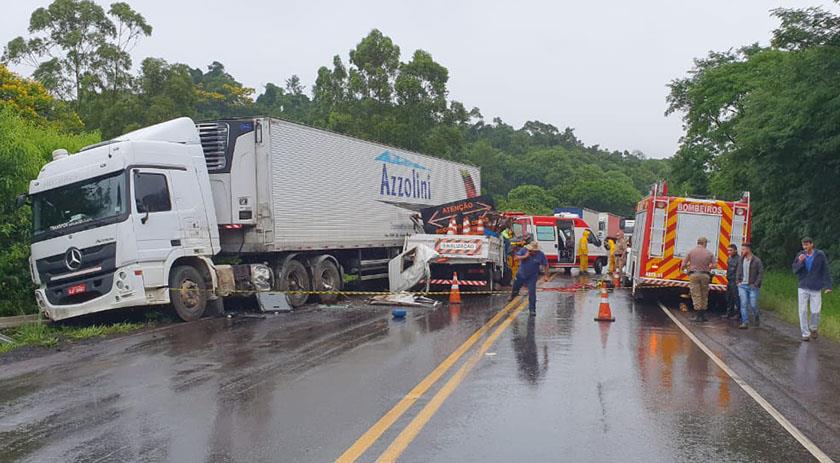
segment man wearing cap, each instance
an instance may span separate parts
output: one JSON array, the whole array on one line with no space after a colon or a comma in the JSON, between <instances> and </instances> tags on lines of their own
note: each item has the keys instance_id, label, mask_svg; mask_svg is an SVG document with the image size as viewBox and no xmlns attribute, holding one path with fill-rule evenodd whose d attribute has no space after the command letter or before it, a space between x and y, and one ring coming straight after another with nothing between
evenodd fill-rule
<instances>
[{"instance_id":1,"label":"man wearing cap","mask_svg":"<svg viewBox=\"0 0 840 463\"><path fill-rule=\"evenodd\" d=\"M536 285L542 268L546 268L545 275L545 282L550 278L547 269L548 264L547 259L543 252L539 250L539 245L536 241L531 241L516 254L515 258L519 263L519 268L512 289L510 300L518 296L520 290L523 285L527 285L528 289L530 315L536 315Z\"/></svg>"},{"instance_id":2,"label":"man wearing cap","mask_svg":"<svg viewBox=\"0 0 840 463\"><path fill-rule=\"evenodd\" d=\"M704 236L697 239L697 246L688 252L682 264L682 270L687 272L689 276L689 288L693 304L693 307L697 314L693 320L697 322L703 322L708 321L706 314L708 303L709 286L711 279L711 270L714 264L714 255L706 248L708 241Z\"/></svg>"}]
</instances>

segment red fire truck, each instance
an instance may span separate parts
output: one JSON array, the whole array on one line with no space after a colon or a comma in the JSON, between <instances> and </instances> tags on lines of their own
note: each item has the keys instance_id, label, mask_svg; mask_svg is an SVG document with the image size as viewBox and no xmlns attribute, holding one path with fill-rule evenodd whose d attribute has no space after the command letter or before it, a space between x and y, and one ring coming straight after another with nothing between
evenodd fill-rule
<instances>
[{"instance_id":1,"label":"red fire truck","mask_svg":"<svg viewBox=\"0 0 840 463\"><path fill-rule=\"evenodd\" d=\"M632 286L634 297L658 288L688 288L688 277L680 268L688 251L695 246L698 238L702 236L708 239L708 248L714 255L717 263L710 287L711 291L724 293L726 289L726 270L728 262L727 248L732 242L739 247L751 237L751 210L748 191L737 201L728 201L668 196L667 185L663 182L654 186L650 195L638 203L631 249L626 260L625 275Z\"/></svg>"}]
</instances>

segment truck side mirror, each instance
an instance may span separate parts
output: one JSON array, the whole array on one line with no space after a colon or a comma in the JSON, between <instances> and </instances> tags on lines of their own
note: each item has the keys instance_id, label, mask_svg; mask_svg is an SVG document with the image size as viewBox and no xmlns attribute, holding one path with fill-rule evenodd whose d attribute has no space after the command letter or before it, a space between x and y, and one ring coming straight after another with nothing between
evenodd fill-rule
<instances>
[{"instance_id":1,"label":"truck side mirror","mask_svg":"<svg viewBox=\"0 0 840 463\"><path fill-rule=\"evenodd\" d=\"M23 194L19 194L16 198L15 205L16 209L21 207L27 203L29 198L27 194L25 193L21 193Z\"/></svg>"}]
</instances>

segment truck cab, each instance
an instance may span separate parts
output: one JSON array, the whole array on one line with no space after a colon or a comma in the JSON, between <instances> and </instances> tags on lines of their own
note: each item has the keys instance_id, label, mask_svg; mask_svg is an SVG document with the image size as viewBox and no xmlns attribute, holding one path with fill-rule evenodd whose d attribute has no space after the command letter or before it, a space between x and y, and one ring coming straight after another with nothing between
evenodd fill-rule
<instances>
[{"instance_id":1,"label":"truck cab","mask_svg":"<svg viewBox=\"0 0 840 463\"><path fill-rule=\"evenodd\" d=\"M219 252L219 235L203 151L193 122L186 117L126 134L114 140L91 146L72 156L62 149L54 152L54 160L43 167L37 178L30 183L29 196L33 211L33 227L30 263L37 304L49 319L58 320L112 308L171 303L171 293L185 309L205 302L213 296L205 290L214 286L216 277L210 257Z\"/></svg>"}]
</instances>

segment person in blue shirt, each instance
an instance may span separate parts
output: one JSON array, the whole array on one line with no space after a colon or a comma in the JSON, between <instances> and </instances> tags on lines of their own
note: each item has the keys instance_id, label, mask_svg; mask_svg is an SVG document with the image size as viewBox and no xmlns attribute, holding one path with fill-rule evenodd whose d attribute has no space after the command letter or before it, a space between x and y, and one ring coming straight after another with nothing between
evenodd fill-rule
<instances>
[{"instance_id":1,"label":"person in blue shirt","mask_svg":"<svg viewBox=\"0 0 840 463\"><path fill-rule=\"evenodd\" d=\"M536 285L542 268L546 268L545 275L545 281L549 280L550 276L547 270L548 263L545 254L539 250L539 246L537 242L532 241L520 250L515 257L519 262L519 268L514 282L510 299L511 300L518 296L519 292L523 285L527 285L528 289L530 315L536 315Z\"/></svg>"},{"instance_id":2,"label":"person in blue shirt","mask_svg":"<svg viewBox=\"0 0 840 463\"><path fill-rule=\"evenodd\" d=\"M829 294L832 290L832 281L827 258L824 252L816 249L811 238L805 237L802 241L803 250L797 254L792 266L793 273L799 278L798 293L798 304L802 342L817 338L821 307L821 297L822 291Z\"/></svg>"}]
</instances>

